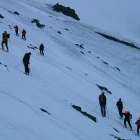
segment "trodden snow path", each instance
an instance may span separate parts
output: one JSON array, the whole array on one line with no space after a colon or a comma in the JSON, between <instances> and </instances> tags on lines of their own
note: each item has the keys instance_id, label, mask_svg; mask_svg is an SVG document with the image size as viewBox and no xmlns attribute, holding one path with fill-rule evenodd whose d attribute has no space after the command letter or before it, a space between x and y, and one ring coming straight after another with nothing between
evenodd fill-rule
<instances>
[{"instance_id":1,"label":"trodden snow path","mask_svg":"<svg viewBox=\"0 0 140 140\"><path fill-rule=\"evenodd\" d=\"M124 139L138 140L139 138L135 133L135 121L139 115L140 110L139 108L140 100L139 89L140 78L139 74L140 68L139 62L140 58L140 51L136 49L105 39L95 33L96 29L75 21L72 19L52 11L49 6L42 3L23 0L22 1L14 0L1 0L0 5L0 12L4 17L4 19L0 19L0 34L6 30L10 33L9 48L9 54L0 50L0 61L2 65L0 65L0 139L5 140L47 140L45 139L54 140L63 139L72 140L83 140L87 139L112 140L114 139L114 135ZM132 119L134 131L132 132L123 127L123 122L119 118L117 110L115 106L117 101L121 96L123 101L124 101L125 109L129 109L133 115L133 119ZM111 94L106 93L108 100L107 118L101 118L100 111L98 104L98 96L101 92L97 85L97 84L108 88L113 93ZM29 76L23 75L24 71L22 63L22 59L24 52L32 51L31 62L31 75ZM95 123L74 110L71 106L73 104L81 106L84 110L97 117L98 122ZM20 31L24 27L27 31L27 41L22 40L21 37L16 37L13 28L10 28L17 24L20 28ZM45 56L40 56L38 49L34 50L26 47L31 44L38 47L43 42L45 46ZM46 25L44 29L40 29L31 23L32 18L38 18L42 23ZM48 114L41 111L40 108L45 110L51 114ZM13 14L14 10L20 13L20 15ZM80 48L78 44L83 44L83 48ZM120 132L115 132L114 128L118 130Z\"/></svg>"}]
</instances>

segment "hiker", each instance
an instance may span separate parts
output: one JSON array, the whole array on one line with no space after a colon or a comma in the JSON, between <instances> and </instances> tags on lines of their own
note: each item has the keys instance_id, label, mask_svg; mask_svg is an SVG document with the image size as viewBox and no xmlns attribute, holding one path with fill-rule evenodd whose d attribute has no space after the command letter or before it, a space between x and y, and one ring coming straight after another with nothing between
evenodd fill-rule
<instances>
[{"instance_id":1,"label":"hiker","mask_svg":"<svg viewBox=\"0 0 140 140\"><path fill-rule=\"evenodd\" d=\"M16 36L20 36L19 35L18 31L19 29L17 25L15 26L14 27L16 35Z\"/></svg>"},{"instance_id":2,"label":"hiker","mask_svg":"<svg viewBox=\"0 0 140 140\"><path fill-rule=\"evenodd\" d=\"M103 91L103 93L99 95L99 102L101 110L101 113L103 117L106 117L106 97L104 93Z\"/></svg>"},{"instance_id":3,"label":"hiker","mask_svg":"<svg viewBox=\"0 0 140 140\"><path fill-rule=\"evenodd\" d=\"M139 136L140 124L140 117L135 123L137 126L137 133Z\"/></svg>"},{"instance_id":4,"label":"hiker","mask_svg":"<svg viewBox=\"0 0 140 140\"><path fill-rule=\"evenodd\" d=\"M23 62L25 70L25 74L28 75L29 75L30 71L29 67L30 61L29 63L30 60L31 52L27 53L26 52L23 58Z\"/></svg>"},{"instance_id":5,"label":"hiker","mask_svg":"<svg viewBox=\"0 0 140 140\"><path fill-rule=\"evenodd\" d=\"M121 98L117 101L116 105L118 109L119 114L121 119L123 118L123 103L121 99Z\"/></svg>"},{"instance_id":6,"label":"hiker","mask_svg":"<svg viewBox=\"0 0 140 140\"><path fill-rule=\"evenodd\" d=\"M127 122L129 126L132 131L132 126L130 120L131 122L132 116L132 115L129 111L125 111L123 114L125 118L124 119L124 125L127 129L127 125L126 124Z\"/></svg>"},{"instance_id":7,"label":"hiker","mask_svg":"<svg viewBox=\"0 0 140 140\"><path fill-rule=\"evenodd\" d=\"M40 44L39 51L40 49L40 54L44 56L44 45L42 44Z\"/></svg>"},{"instance_id":8,"label":"hiker","mask_svg":"<svg viewBox=\"0 0 140 140\"><path fill-rule=\"evenodd\" d=\"M2 35L2 43L1 41L2 50L4 50L4 44L7 50L7 53L9 51L8 46L8 39L10 38L10 34L6 33L8 32L6 30Z\"/></svg>"},{"instance_id":9,"label":"hiker","mask_svg":"<svg viewBox=\"0 0 140 140\"><path fill-rule=\"evenodd\" d=\"M26 40L26 30L24 28L22 31L22 39L25 40Z\"/></svg>"}]
</instances>

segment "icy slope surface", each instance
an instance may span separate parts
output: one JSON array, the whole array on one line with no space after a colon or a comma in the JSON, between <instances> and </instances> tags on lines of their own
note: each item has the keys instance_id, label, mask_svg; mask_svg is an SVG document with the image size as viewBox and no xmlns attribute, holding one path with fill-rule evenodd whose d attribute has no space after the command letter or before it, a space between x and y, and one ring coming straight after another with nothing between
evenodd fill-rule
<instances>
[{"instance_id":1,"label":"icy slope surface","mask_svg":"<svg viewBox=\"0 0 140 140\"><path fill-rule=\"evenodd\" d=\"M0 34L6 29L11 35L9 46L10 52L8 53L0 51L0 62L8 67L0 65L0 127L0 139L5 140L47 140L45 139L54 140L62 139L60 140L84 140L86 139L91 140L95 139L104 140L115 140L111 135L116 135L122 138L136 140L140 139L135 134L135 132L131 132L123 127L123 123L119 118L115 105L118 98L121 96L125 104L125 108L130 110L133 115L133 126L135 131L134 122L139 115L140 109L139 110L140 98L139 92L140 90L140 78L139 74L140 68L139 64L140 60L140 54L139 50L135 49L107 40L96 34L94 28L75 21L60 14L55 13L47 6L43 3L21 0L23 1L13 0L1 0L0 5L0 12L5 18L0 20ZM100 114L98 103L98 95L102 92L98 89L97 84L107 87L112 93L112 95L107 94L108 100L108 107L107 118L103 119ZM31 74L29 77L24 75L23 72L22 58L25 52L30 51L32 52L31 63ZM97 117L98 123L93 122L79 113L72 109L71 104L75 104L81 106L84 110ZM20 37L16 37L12 27L17 24L20 28L20 32L23 27L27 30L27 41L23 41ZM38 50L33 50L26 47L29 45L38 46L42 42L45 44L46 50L44 57L40 56ZM40 29L31 23L32 18L38 18L42 24L46 25L45 29ZM17 11L21 14L18 16L11 13ZM39 110L43 108L49 112L49 114ZM83 49L74 44L83 44ZM113 128L117 129L121 132L117 133Z\"/></svg>"},{"instance_id":2,"label":"icy slope surface","mask_svg":"<svg viewBox=\"0 0 140 140\"><path fill-rule=\"evenodd\" d=\"M130 0L105 0L106 1L100 0L39 0L40 2L45 3L51 3L53 4L58 2L72 7L76 9L81 18L81 21L88 24L99 28L104 30L104 32L106 32L110 33L115 36L119 37L123 37L124 39L131 40L135 42L140 43L140 30L139 32L140 24L139 18L140 16L140 7L139 9L140 1L138 0L134 0L136 1ZM34 1L39 1L37 0L36 0Z\"/></svg>"}]
</instances>

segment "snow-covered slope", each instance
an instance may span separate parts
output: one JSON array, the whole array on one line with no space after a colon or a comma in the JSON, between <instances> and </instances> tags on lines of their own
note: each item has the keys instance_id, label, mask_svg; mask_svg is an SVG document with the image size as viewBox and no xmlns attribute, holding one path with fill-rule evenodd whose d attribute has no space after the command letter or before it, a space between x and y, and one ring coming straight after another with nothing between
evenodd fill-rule
<instances>
[{"instance_id":1,"label":"snow-covered slope","mask_svg":"<svg viewBox=\"0 0 140 140\"><path fill-rule=\"evenodd\" d=\"M73 7L74 7L80 16L81 17L81 21L90 25L92 25L101 29L105 32L111 33L113 35L117 37L123 37L123 38L140 44L140 30L139 32L140 27L140 23L139 19L140 15L140 7L139 9L140 1L138 0L134 0L136 1L130 0L105 0L106 1L100 0L39 0L42 2L51 3L53 4L57 2ZM37 0L36 0L34 1L39 1Z\"/></svg>"},{"instance_id":2,"label":"snow-covered slope","mask_svg":"<svg viewBox=\"0 0 140 140\"><path fill-rule=\"evenodd\" d=\"M2 140L48 140L84 140L86 139L91 140L95 139L102 140L114 140L113 134L124 139L138 140L139 138L135 133L136 128L134 122L139 116L140 108L139 110L140 98L139 92L140 90L140 78L139 74L140 68L140 51L136 49L102 38L101 36L95 33L96 29L94 27L86 25L80 22L77 22L70 18L54 12L44 3L36 2L25 0L0 0L0 12L5 18L0 20L0 34L6 30L11 34L9 45L9 54L0 50L0 62L8 67L0 65L0 138ZM133 119L132 119L134 131L124 128L122 120L120 120L115 106L116 102L120 97L124 100L125 108L131 111L133 115ZM98 104L98 95L102 92L98 89L97 84L108 88L113 93L111 94L106 93L108 100L107 118L101 118L100 111ZM26 77L23 73L22 57L26 51L32 51L31 62L31 75ZM70 105L74 104L82 107L82 109L97 117L98 122L94 123L89 119L74 110ZM13 26L18 25L20 29L25 28L27 31L27 41L23 41L20 37L15 37ZM45 44L46 50L44 57L40 56L38 50L34 50L27 48L28 45L39 46L42 41ZM45 29L40 29L31 23L32 18L38 18L42 24L46 25ZM15 11L20 12L19 17L11 12ZM74 44L83 44L83 49ZM41 111L40 108L47 110L49 114ZM116 128L119 132L115 132Z\"/></svg>"}]
</instances>

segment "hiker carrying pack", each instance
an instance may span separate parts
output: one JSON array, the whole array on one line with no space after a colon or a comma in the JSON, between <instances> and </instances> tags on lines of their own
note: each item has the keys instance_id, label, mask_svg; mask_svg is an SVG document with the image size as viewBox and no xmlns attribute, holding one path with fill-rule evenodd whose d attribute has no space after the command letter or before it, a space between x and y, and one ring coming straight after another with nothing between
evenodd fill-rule
<instances>
[{"instance_id":1,"label":"hiker carrying pack","mask_svg":"<svg viewBox=\"0 0 140 140\"><path fill-rule=\"evenodd\" d=\"M104 92L100 95L99 96L99 102L101 110L101 113L103 117L106 117L106 97L104 93Z\"/></svg>"},{"instance_id":2,"label":"hiker carrying pack","mask_svg":"<svg viewBox=\"0 0 140 140\"><path fill-rule=\"evenodd\" d=\"M131 118L132 120L132 115L129 111L125 111L123 114L125 118L124 119L124 125L127 129L127 124L126 124L127 122L129 126L132 131Z\"/></svg>"},{"instance_id":3,"label":"hiker carrying pack","mask_svg":"<svg viewBox=\"0 0 140 140\"><path fill-rule=\"evenodd\" d=\"M135 123L137 126L137 133L139 136L140 124L140 117Z\"/></svg>"},{"instance_id":4,"label":"hiker carrying pack","mask_svg":"<svg viewBox=\"0 0 140 140\"><path fill-rule=\"evenodd\" d=\"M40 49L40 54L44 56L44 45L42 44L40 44L39 51Z\"/></svg>"},{"instance_id":5,"label":"hiker carrying pack","mask_svg":"<svg viewBox=\"0 0 140 140\"><path fill-rule=\"evenodd\" d=\"M116 106L117 106L120 117L121 118L123 118L123 103L121 99L121 98L117 101Z\"/></svg>"},{"instance_id":6,"label":"hiker carrying pack","mask_svg":"<svg viewBox=\"0 0 140 140\"><path fill-rule=\"evenodd\" d=\"M31 52L27 53L26 52L23 58L23 62L25 70L25 74L28 75L29 75L30 71L29 67L30 61L29 63L30 60Z\"/></svg>"},{"instance_id":7,"label":"hiker carrying pack","mask_svg":"<svg viewBox=\"0 0 140 140\"><path fill-rule=\"evenodd\" d=\"M15 26L14 27L16 35L17 36L19 36L19 32L18 34L19 29L17 25Z\"/></svg>"},{"instance_id":8,"label":"hiker carrying pack","mask_svg":"<svg viewBox=\"0 0 140 140\"><path fill-rule=\"evenodd\" d=\"M25 40L26 40L26 30L24 28L22 31L22 39Z\"/></svg>"},{"instance_id":9,"label":"hiker carrying pack","mask_svg":"<svg viewBox=\"0 0 140 140\"><path fill-rule=\"evenodd\" d=\"M8 32L6 30L2 35L2 43L1 41L2 50L4 50L4 44L7 50L7 53L9 51L8 46L8 39L10 38L10 34L6 33Z\"/></svg>"}]
</instances>

